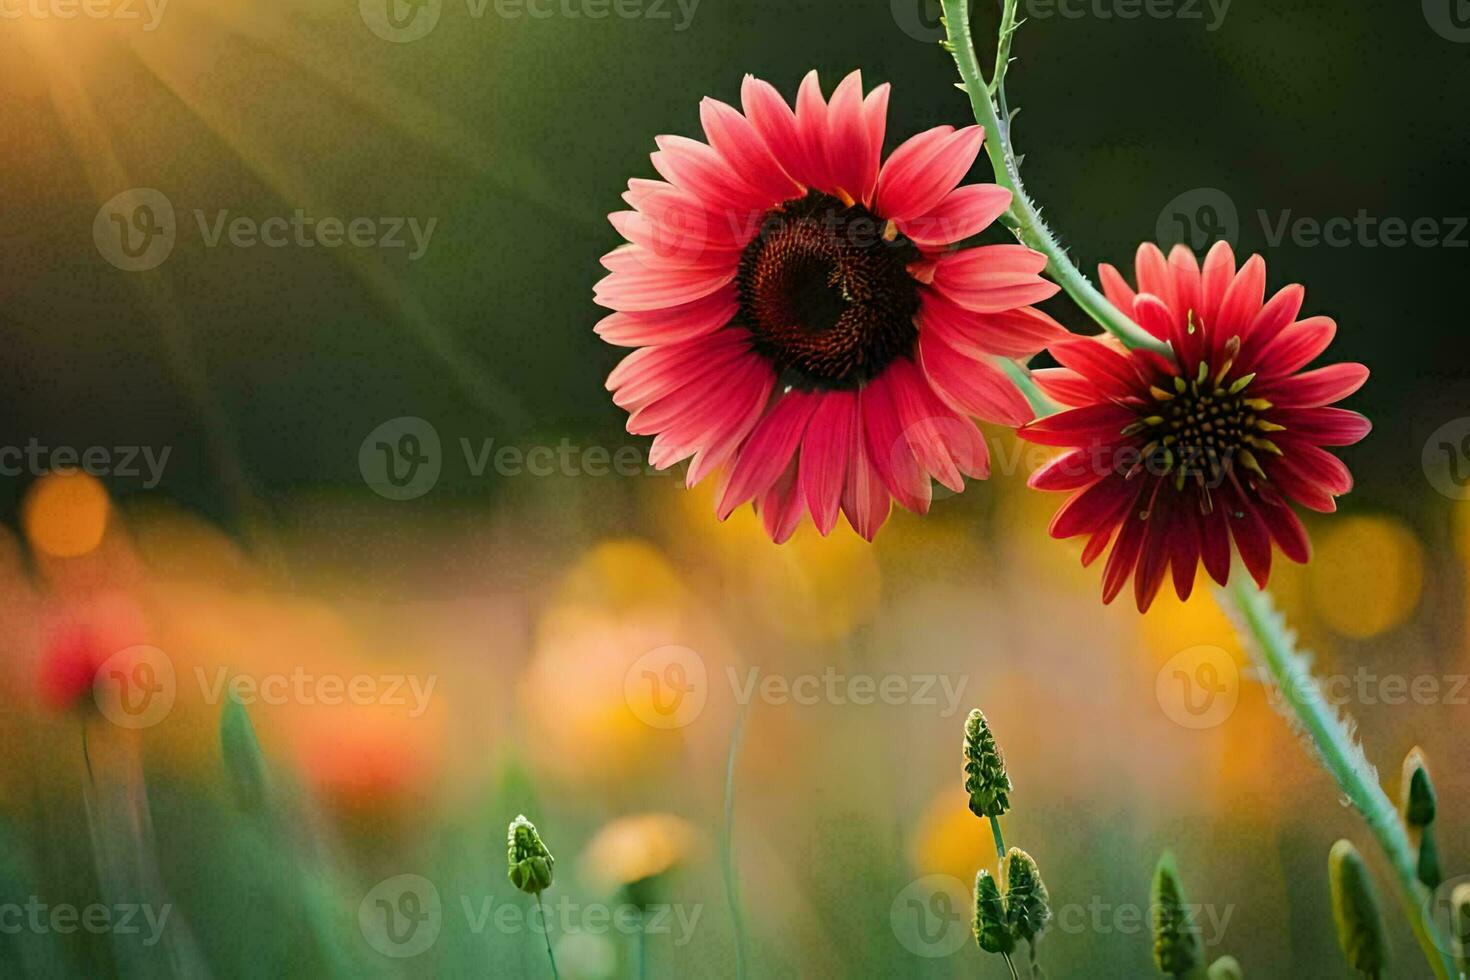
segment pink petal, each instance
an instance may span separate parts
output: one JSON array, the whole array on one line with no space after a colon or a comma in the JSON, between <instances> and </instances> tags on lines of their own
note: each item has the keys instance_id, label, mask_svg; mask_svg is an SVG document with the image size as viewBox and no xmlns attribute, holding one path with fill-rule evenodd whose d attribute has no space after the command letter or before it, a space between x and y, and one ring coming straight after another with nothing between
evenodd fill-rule
<instances>
[{"instance_id":1,"label":"pink petal","mask_svg":"<svg viewBox=\"0 0 1470 980\"><path fill-rule=\"evenodd\" d=\"M798 129L796 115L773 86L747 73L742 83L742 104L745 114L774 158L791 177L803 185L810 184L818 169L807 156L806 148Z\"/></svg>"},{"instance_id":2,"label":"pink petal","mask_svg":"<svg viewBox=\"0 0 1470 980\"><path fill-rule=\"evenodd\" d=\"M891 510L891 498L884 486L881 478L869 458L860 405L855 403L848 471L842 498L842 509L851 527L865 539L871 541L886 520Z\"/></svg>"},{"instance_id":3,"label":"pink petal","mask_svg":"<svg viewBox=\"0 0 1470 980\"><path fill-rule=\"evenodd\" d=\"M1072 447L1117 442L1122 438L1120 434L1122 429L1138 419L1134 411L1109 403L1099 403L1068 410L1038 419L1025 425L1017 433L1024 439L1041 444Z\"/></svg>"},{"instance_id":4,"label":"pink petal","mask_svg":"<svg viewBox=\"0 0 1470 980\"><path fill-rule=\"evenodd\" d=\"M899 222L899 229L907 237L920 246L937 247L959 242L976 234L988 227L1008 209L1013 196L1011 190L992 184L974 184L958 187L947 195L931 210L924 214Z\"/></svg>"},{"instance_id":5,"label":"pink petal","mask_svg":"<svg viewBox=\"0 0 1470 980\"><path fill-rule=\"evenodd\" d=\"M606 342L622 346L646 346L682 342L714 332L729 323L739 308L733 284L690 303L641 312L615 312L602 319L593 329Z\"/></svg>"},{"instance_id":6,"label":"pink petal","mask_svg":"<svg viewBox=\"0 0 1470 980\"><path fill-rule=\"evenodd\" d=\"M885 372L867 384L859 393L859 405L869 461L891 494L902 506L917 513L927 512L931 496L930 482L912 453L900 425L898 412L892 395L890 374Z\"/></svg>"},{"instance_id":7,"label":"pink petal","mask_svg":"<svg viewBox=\"0 0 1470 980\"><path fill-rule=\"evenodd\" d=\"M834 391L824 394L808 425L802 444L800 460L800 483L807 507L819 532L825 537L835 525L838 516L843 488L847 475L857 408L857 395L850 391Z\"/></svg>"},{"instance_id":8,"label":"pink petal","mask_svg":"<svg viewBox=\"0 0 1470 980\"><path fill-rule=\"evenodd\" d=\"M1189 312L1197 310L1200 302L1201 290L1201 274L1199 264L1193 252L1184 244L1177 244L1170 251L1167 261L1174 285L1173 298L1173 308L1177 311L1177 315L1187 320ZM1189 576L1192 583L1193 571Z\"/></svg>"},{"instance_id":9,"label":"pink petal","mask_svg":"<svg viewBox=\"0 0 1470 980\"><path fill-rule=\"evenodd\" d=\"M594 289L594 301L605 308L628 312L643 312L691 303L719 290L734 279L734 268L725 272L693 271L645 267L611 274L598 282Z\"/></svg>"},{"instance_id":10,"label":"pink petal","mask_svg":"<svg viewBox=\"0 0 1470 980\"><path fill-rule=\"evenodd\" d=\"M1077 448L1065 452L1032 473L1027 482L1030 488L1045 491L1061 491L1072 490L1087 486L1105 476L1098 454L1087 448Z\"/></svg>"},{"instance_id":11,"label":"pink petal","mask_svg":"<svg viewBox=\"0 0 1470 980\"><path fill-rule=\"evenodd\" d=\"M1141 386L1141 378L1130 357L1114 350L1104 343L1088 338L1082 338L1053 344L1048 350L1062 366L1073 370L1089 379L1094 386L1105 394L1121 398L1135 396Z\"/></svg>"},{"instance_id":12,"label":"pink petal","mask_svg":"<svg viewBox=\"0 0 1470 980\"><path fill-rule=\"evenodd\" d=\"M1294 373L1321 355L1330 344L1336 333L1336 324L1332 319L1324 316L1313 316L1298 322L1282 332L1261 354L1258 364L1258 370L1262 375L1272 377Z\"/></svg>"},{"instance_id":13,"label":"pink petal","mask_svg":"<svg viewBox=\"0 0 1470 980\"><path fill-rule=\"evenodd\" d=\"M720 520L726 519L739 505L768 490L790 463L808 422L820 399L804 392L790 391L781 397L759 422L739 450L735 464L717 504L717 515Z\"/></svg>"},{"instance_id":14,"label":"pink petal","mask_svg":"<svg viewBox=\"0 0 1470 980\"><path fill-rule=\"evenodd\" d=\"M875 209L881 216L900 221L922 215L934 209L962 180L973 164L981 148L984 132L980 126L970 126L955 132L944 132L945 126L929 130L913 137L894 150L880 172L875 199Z\"/></svg>"},{"instance_id":15,"label":"pink petal","mask_svg":"<svg viewBox=\"0 0 1470 980\"><path fill-rule=\"evenodd\" d=\"M1272 410L1271 419L1284 427L1296 437L1320 446L1345 446L1357 443L1371 431L1371 422L1359 413L1337 408L1323 407L1310 409L1290 410Z\"/></svg>"},{"instance_id":16,"label":"pink petal","mask_svg":"<svg viewBox=\"0 0 1470 980\"><path fill-rule=\"evenodd\" d=\"M840 194L857 201L870 202L877 176L881 146L873 146L863 100L861 73L854 70L838 85L828 106L826 150L827 170L830 179Z\"/></svg>"},{"instance_id":17,"label":"pink petal","mask_svg":"<svg viewBox=\"0 0 1470 980\"><path fill-rule=\"evenodd\" d=\"M953 408L970 416L1014 427L1032 418L1033 413L1023 394L999 367L984 358L969 357L942 342L936 334L921 332L919 341L921 366L926 377L936 393Z\"/></svg>"},{"instance_id":18,"label":"pink petal","mask_svg":"<svg viewBox=\"0 0 1470 980\"><path fill-rule=\"evenodd\" d=\"M945 431L948 426L959 421L958 417L940 402L914 364L906 358L898 358L889 367L886 373L893 401L908 448L924 470L944 486L957 493L963 490L964 482L954 461L950 459Z\"/></svg>"},{"instance_id":19,"label":"pink petal","mask_svg":"<svg viewBox=\"0 0 1470 980\"><path fill-rule=\"evenodd\" d=\"M1226 292L1235 276L1235 261L1233 251L1228 243L1222 240L1215 243L1207 254L1201 273L1201 295L1198 321L1212 328Z\"/></svg>"},{"instance_id":20,"label":"pink petal","mask_svg":"<svg viewBox=\"0 0 1470 980\"><path fill-rule=\"evenodd\" d=\"M1363 385L1369 376L1369 371L1364 365L1355 363L1335 364L1272 381L1252 390L1254 396L1267 399L1278 408L1312 408L1331 404L1349 396Z\"/></svg>"},{"instance_id":21,"label":"pink petal","mask_svg":"<svg viewBox=\"0 0 1470 980\"><path fill-rule=\"evenodd\" d=\"M1174 277L1163 254L1157 246L1149 241L1139 245L1135 257L1135 266L1138 284L1138 292L1155 295L1168 307L1177 313L1181 310L1175 294L1175 282Z\"/></svg>"},{"instance_id":22,"label":"pink petal","mask_svg":"<svg viewBox=\"0 0 1470 980\"><path fill-rule=\"evenodd\" d=\"M700 106L701 122L709 142L743 180L763 194L767 204L775 204L800 195L802 189L785 171L768 149L751 123L733 107L710 98L704 98Z\"/></svg>"},{"instance_id":23,"label":"pink petal","mask_svg":"<svg viewBox=\"0 0 1470 980\"><path fill-rule=\"evenodd\" d=\"M1258 254L1253 254L1240 269L1227 289L1211 324L1217 346L1222 344L1232 336L1245 336L1263 307L1265 284L1265 263Z\"/></svg>"},{"instance_id":24,"label":"pink petal","mask_svg":"<svg viewBox=\"0 0 1470 980\"><path fill-rule=\"evenodd\" d=\"M1074 406L1088 405L1101 399L1103 394L1088 380L1076 372L1063 368L1033 369L1032 378L1047 396L1063 405Z\"/></svg>"},{"instance_id":25,"label":"pink petal","mask_svg":"<svg viewBox=\"0 0 1470 980\"><path fill-rule=\"evenodd\" d=\"M1125 313L1133 307L1135 292L1123 278L1116 268L1110 264L1104 263L1099 265L1099 279L1106 297L1110 303Z\"/></svg>"},{"instance_id":26,"label":"pink petal","mask_svg":"<svg viewBox=\"0 0 1470 980\"><path fill-rule=\"evenodd\" d=\"M828 106L822 94L817 72L813 69L804 78L799 87L796 102L796 125L804 156L811 168L806 181L811 186L830 194L836 190L828 170L826 151Z\"/></svg>"},{"instance_id":27,"label":"pink petal","mask_svg":"<svg viewBox=\"0 0 1470 980\"><path fill-rule=\"evenodd\" d=\"M666 135L655 137L659 150L649 156L656 170L671 183L697 197L711 210L729 211L741 214L764 207L768 203L760 192L747 183L713 147L687 137Z\"/></svg>"}]
</instances>

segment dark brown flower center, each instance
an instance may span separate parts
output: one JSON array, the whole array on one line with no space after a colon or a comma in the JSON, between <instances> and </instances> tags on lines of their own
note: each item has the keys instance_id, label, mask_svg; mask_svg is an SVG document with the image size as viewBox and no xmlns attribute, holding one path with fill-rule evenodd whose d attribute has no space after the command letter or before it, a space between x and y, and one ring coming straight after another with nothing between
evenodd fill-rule
<instances>
[{"instance_id":1,"label":"dark brown flower center","mask_svg":"<svg viewBox=\"0 0 1470 980\"><path fill-rule=\"evenodd\" d=\"M920 256L915 245L859 203L850 204L824 193L812 192L767 212L759 233L743 251L737 281L741 320L752 334L755 350L771 361L786 383L806 388L853 388L878 375L896 356L912 356L918 333L913 321L919 307L918 285L906 267Z\"/></svg>"},{"instance_id":2,"label":"dark brown flower center","mask_svg":"<svg viewBox=\"0 0 1470 980\"><path fill-rule=\"evenodd\" d=\"M1207 512L1213 508L1210 491L1230 479L1238 479L1232 467L1243 467L1247 482L1267 481L1257 454L1281 454L1279 447L1268 436L1284 428L1263 416L1273 406L1265 399L1251 397L1248 390L1254 374L1230 378L1230 370L1240 342L1232 337L1224 364L1212 373L1209 363L1201 363L1194 377L1174 376L1170 388L1150 387L1153 405L1123 432L1129 435L1140 434L1147 440L1129 476L1142 469L1159 476L1170 476L1179 490L1192 481L1201 492L1201 505Z\"/></svg>"}]
</instances>

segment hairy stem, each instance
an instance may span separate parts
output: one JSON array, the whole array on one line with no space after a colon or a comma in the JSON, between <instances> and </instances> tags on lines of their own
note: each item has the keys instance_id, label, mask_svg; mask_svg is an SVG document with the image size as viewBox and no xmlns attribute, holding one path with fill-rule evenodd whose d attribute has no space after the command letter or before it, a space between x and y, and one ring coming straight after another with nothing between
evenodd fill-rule
<instances>
[{"instance_id":1,"label":"hairy stem","mask_svg":"<svg viewBox=\"0 0 1470 980\"><path fill-rule=\"evenodd\" d=\"M1226 587L1218 591L1237 619L1237 627L1253 657L1280 691L1284 710L1310 738L1324 767L1329 771L1348 800L1358 810L1391 865L1403 910L1432 969L1442 980L1457 975L1446 951L1448 947L1436 933L1436 927L1426 914L1429 893L1417 878L1417 856L1395 807L1352 739L1352 734L1336 710L1327 703L1312 676L1308 661L1297 651L1282 616L1275 609L1267 593L1257 590L1238 567Z\"/></svg>"},{"instance_id":2,"label":"hairy stem","mask_svg":"<svg viewBox=\"0 0 1470 980\"><path fill-rule=\"evenodd\" d=\"M1098 323L1129 346L1148 348L1168 356L1168 347L1141 328L1109 302L1077 268L1041 218L1023 187L1007 130L999 118L988 87L980 68L971 37L967 0L942 0L949 49L955 59L976 120L986 131L985 147L998 183L1014 195L1006 218L1020 241L1048 257L1047 273ZM999 49L1009 56L1010 32L1014 31L1016 0L1006 0L1003 23L1008 29ZM1004 100L1003 89L997 84L998 97ZM1003 79L1003 69L997 68L998 80Z\"/></svg>"}]
</instances>

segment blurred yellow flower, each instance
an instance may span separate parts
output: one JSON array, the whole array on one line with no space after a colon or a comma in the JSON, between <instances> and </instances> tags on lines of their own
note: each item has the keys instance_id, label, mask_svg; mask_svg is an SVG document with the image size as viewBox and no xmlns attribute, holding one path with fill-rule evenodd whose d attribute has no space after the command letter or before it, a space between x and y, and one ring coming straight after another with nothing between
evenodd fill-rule
<instances>
[{"instance_id":1,"label":"blurred yellow flower","mask_svg":"<svg viewBox=\"0 0 1470 980\"><path fill-rule=\"evenodd\" d=\"M1341 635L1364 640L1400 626L1413 614L1421 595L1424 561L1423 548L1412 530L1397 518L1386 516L1358 516L1332 522L1320 539L1309 573L1313 606L1324 622Z\"/></svg>"},{"instance_id":2,"label":"blurred yellow flower","mask_svg":"<svg viewBox=\"0 0 1470 980\"><path fill-rule=\"evenodd\" d=\"M970 882L980 867L993 867L996 858L992 832L988 822L973 815L968 806L969 797L958 783L962 776L957 775L955 785L936 794L920 817L911 844L911 858L915 872L922 875L947 874Z\"/></svg>"},{"instance_id":3,"label":"blurred yellow flower","mask_svg":"<svg viewBox=\"0 0 1470 980\"><path fill-rule=\"evenodd\" d=\"M688 859L697 847L698 835L691 823L673 814L655 812L621 817L606 824L587 845L582 856L583 867L590 878L608 890L614 890L663 874Z\"/></svg>"},{"instance_id":4,"label":"blurred yellow flower","mask_svg":"<svg viewBox=\"0 0 1470 980\"><path fill-rule=\"evenodd\" d=\"M23 506L22 521L28 539L35 550L58 557L76 557L93 551L102 540L108 523L110 504L106 491L97 479L80 471L58 471L44 476L31 486Z\"/></svg>"}]
</instances>

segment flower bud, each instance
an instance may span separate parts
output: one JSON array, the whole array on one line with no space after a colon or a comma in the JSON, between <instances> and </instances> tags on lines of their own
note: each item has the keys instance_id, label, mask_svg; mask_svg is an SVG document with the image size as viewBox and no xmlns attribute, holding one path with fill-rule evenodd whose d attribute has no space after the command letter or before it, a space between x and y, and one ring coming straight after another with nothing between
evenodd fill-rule
<instances>
[{"instance_id":1,"label":"flower bud","mask_svg":"<svg viewBox=\"0 0 1470 980\"><path fill-rule=\"evenodd\" d=\"M1330 852L1328 866L1332 905L1339 944L1350 966L1361 973L1376 977L1383 973L1387 957L1387 946L1377 898L1368 869L1353 845L1348 840L1337 840Z\"/></svg>"},{"instance_id":2,"label":"flower bud","mask_svg":"<svg viewBox=\"0 0 1470 980\"><path fill-rule=\"evenodd\" d=\"M1195 969L1202 959L1202 949L1184 897L1173 855L1166 851L1161 857L1156 867L1151 889L1151 907L1154 959L1160 971L1168 975L1183 975Z\"/></svg>"},{"instance_id":3,"label":"flower bud","mask_svg":"<svg viewBox=\"0 0 1470 980\"><path fill-rule=\"evenodd\" d=\"M551 886L553 878L554 858L545 846L535 826L523 815L519 815L509 824L508 841L508 878L516 888L529 894L538 894Z\"/></svg>"},{"instance_id":4,"label":"flower bud","mask_svg":"<svg viewBox=\"0 0 1470 980\"><path fill-rule=\"evenodd\" d=\"M1426 827L1434 821L1436 810L1436 796L1428 771L1426 761L1421 749L1416 746L1406 756L1403 763L1401 787L1402 805L1405 822L1411 827Z\"/></svg>"},{"instance_id":5,"label":"flower bud","mask_svg":"<svg viewBox=\"0 0 1470 980\"><path fill-rule=\"evenodd\" d=\"M984 868L977 873L974 894L975 904L973 922L973 932L981 949L993 953L1009 954L1015 947L1015 941L1008 926L1005 905L994 877Z\"/></svg>"},{"instance_id":6,"label":"flower bud","mask_svg":"<svg viewBox=\"0 0 1470 980\"><path fill-rule=\"evenodd\" d=\"M1462 975L1470 971L1470 883L1463 883L1456 886L1451 893L1450 933L1456 962Z\"/></svg>"},{"instance_id":7,"label":"flower bud","mask_svg":"<svg viewBox=\"0 0 1470 980\"><path fill-rule=\"evenodd\" d=\"M1227 955L1219 958L1210 965L1207 972L1207 980L1243 980L1243 973L1239 964L1234 957Z\"/></svg>"},{"instance_id":8,"label":"flower bud","mask_svg":"<svg viewBox=\"0 0 1470 980\"><path fill-rule=\"evenodd\" d=\"M1008 926L1015 939L1034 942L1048 926L1052 915L1049 905L1049 895L1040 875L1038 866L1030 855L1018 848L1012 847L1008 851L1004 865L1005 883L1005 909Z\"/></svg>"},{"instance_id":9,"label":"flower bud","mask_svg":"<svg viewBox=\"0 0 1470 980\"><path fill-rule=\"evenodd\" d=\"M965 725L964 751L965 759L965 788L969 795L969 807L978 817L998 817L1009 810L1009 793L1012 787L1001 755L983 713L977 708L970 712Z\"/></svg>"}]
</instances>

